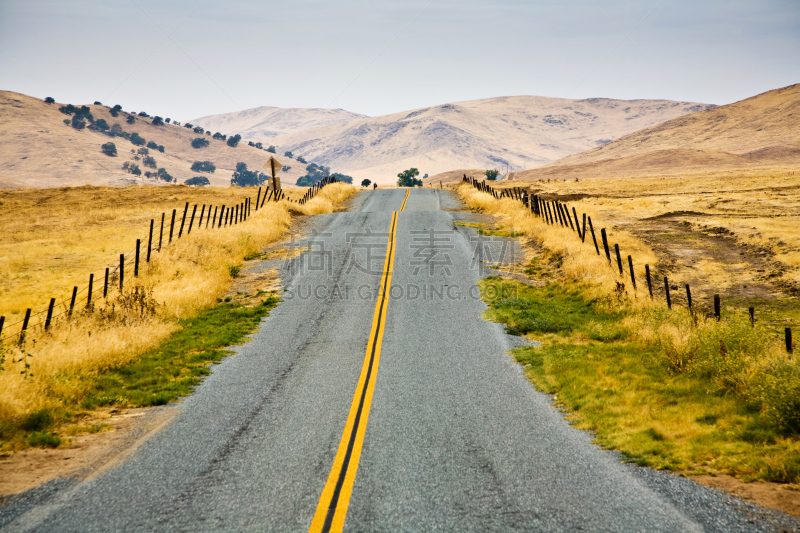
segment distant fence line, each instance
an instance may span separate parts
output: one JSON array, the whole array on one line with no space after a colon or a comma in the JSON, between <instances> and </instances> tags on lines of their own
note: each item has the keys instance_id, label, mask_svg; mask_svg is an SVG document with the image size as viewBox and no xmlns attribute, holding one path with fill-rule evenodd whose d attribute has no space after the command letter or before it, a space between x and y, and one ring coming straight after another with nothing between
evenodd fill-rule
<instances>
[{"instance_id":1,"label":"distant fence line","mask_svg":"<svg viewBox=\"0 0 800 533\"><path fill-rule=\"evenodd\" d=\"M485 182L463 175L462 182L471 184L477 189L491 195L496 199L509 198L520 201L533 214L539 217L547 224L558 225L576 232L582 243L586 243L587 223L597 255L601 255L600 249L591 218L584 213L580 219L574 206L570 209L566 204L556 200L546 200L519 187L503 188L500 193ZM603 250L610 267L614 268L608 234L605 228L601 228L600 233ZM625 276L622 256L619 245L615 243L613 248L619 274L624 280ZM627 264L633 289L638 291L632 255L627 255ZM784 336L786 350L789 354L793 353L793 344L791 327L785 327ZM645 264L645 279L650 298L653 299L653 283L650 266ZM673 306L668 276L664 275L665 302L670 310ZM713 310L716 320L721 320L721 301L719 293L713 296ZM685 283L687 307L693 314L697 310L693 305L691 289L689 284ZM751 325L755 325L755 307L748 308Z\"/></svg>"},{"instance_id":2,"label":"distant fence line","mask_svg":"<svg viewBox=\"0 0 800 533\"><path fill-rule=\"evenodd\" d=\"M119 255L119 261L113 265L105 268L104 278L102 282L103 298L107 298L110 288L118 287L121 293L124 287L126 267L133 267L133 276L138 278L141 259L143 242L147 242L146 253L144 262L149 263L153 252L160 252L167 236L167 245L182 237L186 228L186 235L190 235L197 217L197 230L202 228L205 218L205 229L217 229L232 226L247 220L253 209L257 211L268 202L286 200L303 205L316 196L325 185L338 182L334 177L327 177L310 187L299 202L287 197L282 189L267 188L262 197L262 187L259 187L254 205L250 196L235 205L218 204L202 204L199 218L197 214L198 203L194 205L189 216L190 201L185 204L177 235L174 234L176 223L177 209L173 209L169 223L169 233L165 235L166 212L161 214L157 245L154 239L155 219L150 220L148 233L145 239L136 239L135 247L128 253ZM54 319L65 316L71 317L76 307L91 310L95 287L100 282L91 272L87 285L81 289L77 286L73 287L71 295L57 303L57 298L51 298L47 307L35 313L31 308L26 309L24 318L10 324L5 324L6 316L0 316L0 346L5 341L12 338L18 338L18 344L23 345L26 335L33 327L40 327L45 331L49 330ZM31 320L39 317L39 323L33 326ZM55 313L57 305L63 308L62 312ZM19 326L19 330L11 331L15 326ZM187 216L190 220L187 228Z\"/></svg>"}]
</instances>

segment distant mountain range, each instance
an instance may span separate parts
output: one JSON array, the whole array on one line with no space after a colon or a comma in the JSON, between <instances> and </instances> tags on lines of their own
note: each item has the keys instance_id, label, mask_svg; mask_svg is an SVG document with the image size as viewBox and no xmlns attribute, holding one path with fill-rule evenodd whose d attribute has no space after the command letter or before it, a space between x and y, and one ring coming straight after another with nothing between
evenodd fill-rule
<instances>
[{"instance_id":1,"label":"distant mountain range","mask_svg":"<svg viewBox=\"0 0 800 533\"><path fill-rule=\"evenodd\" d=\"M423 174L433 174L457 168L488 168L520 170L537 166L604 144L630 133L671 119L713 107L708 104L662 100L619 100L600 98L577 100L528 96L514 96L445 104L376 117L368 117L340 110L258 108L221 115L214 115L191 121L206 128L229 134L239 133L246 140L277 146L279 155L289 150L295 155L353 176L359 181L364 178L383 183L396 181L396 173L414 166Z\"/></svg>"}]
</instances>

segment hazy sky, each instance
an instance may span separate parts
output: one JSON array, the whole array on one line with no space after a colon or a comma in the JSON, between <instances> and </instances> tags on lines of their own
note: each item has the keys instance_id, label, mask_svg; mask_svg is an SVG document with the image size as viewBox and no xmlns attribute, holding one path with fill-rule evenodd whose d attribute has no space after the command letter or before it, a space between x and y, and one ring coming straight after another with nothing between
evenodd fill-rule
<instances>
[{"instance_id":1,"label":"hazy sky","mask_svg":"<svg viewBox=\"0 0 800 533\"><path fill-rule=\"evenodd\" d=\"M477 0L365 1L146 0L18 1L0 0L0 88L77 104L100 102L180 120L258 106L342 108L372 116L447 102L507 95L533 95L563 97L661 98L722 104L800 81L800 0L567 0L482 2Z\"/></svg>"}]
</instances>

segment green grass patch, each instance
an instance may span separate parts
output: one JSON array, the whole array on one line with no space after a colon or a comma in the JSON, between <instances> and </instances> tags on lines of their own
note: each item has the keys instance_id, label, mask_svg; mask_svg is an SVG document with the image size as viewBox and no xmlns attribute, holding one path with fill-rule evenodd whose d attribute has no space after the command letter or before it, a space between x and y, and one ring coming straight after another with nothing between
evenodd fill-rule
<instances>
[{"instance_id":1,"label":"green grass patch","mask_svg":"<svg viewBox=\"0 0 800 533\"><path fill-rule=\"evenodd\" d=\"M256 306L246 306L228 299L214 307L201 311L197 316L179 321L180 329L168 337L158 348L145 353L129 364L95 376L71 378L87 380L86 393L77 405L66 404L57 409L45 409L37 411L18 421L0 420L0 449L16 449L27 446L38 447L59 447L63 441L56 431L68 434L101 432L108 427L105 423L86 426L69 426L80 412L113 405L140 407L162 405L188 395L210 373L209 364L218 363L231 352L228 347L241 344L256 330L260 322L280 300L272 292Z\"/></svg>"},{"instance_id":2,"label":"green grass patch","mask_svg":"<svg viewBox=\"0 0 800 533\"><path fill-rule=\"evenodd\" d=\"M720 374L700 365L696 371L679 372L672 368L662 345L633 334L630 327L635 310L618 301L615 296L596 298L588 288L577 283L552 283L538 287L490 276L481 282L482 295L489 306L486 318L506 325L509 333L524 335L542 345L515 348L511 353L524 367L527 377L540 390L555 395L557 404L568 410L568 418L576 427L594 432L597 443L606 448L619 450L631 461L640 465L689 473L725 473L745 478L785 482L800 482L800 444L797 434L776 423L774 417L766 416L763 404L720 384ZM730 346L726 361L733 364L734 342ZM720 343L712 334L704 344Z\"/></svg>"}]
</instances>

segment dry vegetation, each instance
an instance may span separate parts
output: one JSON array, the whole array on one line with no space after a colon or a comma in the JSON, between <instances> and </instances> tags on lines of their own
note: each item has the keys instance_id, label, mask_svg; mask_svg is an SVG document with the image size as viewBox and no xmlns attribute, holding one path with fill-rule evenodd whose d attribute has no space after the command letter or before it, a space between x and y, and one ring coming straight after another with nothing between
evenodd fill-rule
<instances>
[{"instance_id":1,"label":"dry vegetation","mask_svg":"<svg viewBox=\"0 0 800 533\"><path fill-rule=\"evenodd\" d=\"M800 179L790 174L768 177L713 175L704 180L665 181L636 179L576 182L538 183L532 190L551 198L557 197L593 217L595 231L607 227L610 241L634 257L638 291L632 289L626 263L624 276L602 255L598 256L589 236L584 244L573 230L547 224L513 199L498 200L465 184L457 190L470 208L497 215L503 227L520 233L530 250L531 264L524 266L528 290L527 305L509 296L492 303L491 317L545 342L541 349L519 349L518 360L529 367L529 377L542 389L556 394L580 427L597 431L600 443L619 449L642 464L697 473L722 472L744 477L794 483L800 482L800 364L783 346L783 327L800 318L793 288L796 278L795 247L800 246L800 235L792 224ZM675 282L696 281L695 312L688 312L681 291L673 291L673 310L668 310L658 283L654 301L647 296L642 265L656 266L656 276L667 275ZM595 314L567 328L568 334L536 316L530 306L542 305L551 321L583 312L589 302ZM723 320L719 323L710 316L708 295L723 294ZM759 301L755 328L748 320L747 305ZM672 218L681 232L676 235L669 227L652 227ZM749 267L749 260L765 264L765 273Z\"/></svg>"},{"instance_id":2,"label":"dry vegetation","mask_svg":"<svg viewBox=\"0 0 800 533\"><path fill-rule=\"evenodd\" d=\"M177 321L216 303L229 289L244 258L259 253L266 245L281 238L291 222L291 214L313 214L331 212L338 203L355 193L355 188L344 183L325 186L315 199L302 206L285 200L266 204L243 223L217 229L195 226L190 234L167 244L172 209L178 209L178 222L185 204L228 205L241 202L249 195L255 203L255 189L193 189L185 187L133 187L121 189L91 187L10 191L0 193L3 226L7 231L0 248L0 303L0 315L6 316L6 330L13 335L2 347L5 359L0 372L0 420L16 420L32 411L80 402L86 383L77 377L95 374L124 365L144 351L153 348L177 328ZM167 213L164 243L161 253L153 253L151 263L144 263L144 251L138 279L133 277L133 267L126 267L124 292L120 293L115 282L107 298L102 297L104 267L116 265L120 253L130 254L138 237L146 248L150 219L156 219L156 245L162 213ZM92 308L85 310L86 292L82 293L73 316L60 315L46 333L43 329L44 314L33 318L23 347L17 346L19 325L11 327L29 307L37 311L45 308L51 297L57 298L57 313L66 309L73 285L86 289L91 271L96 278ZM288 190L290 197L299 198L306 190Z\"/></svg>"}]
</instances>

